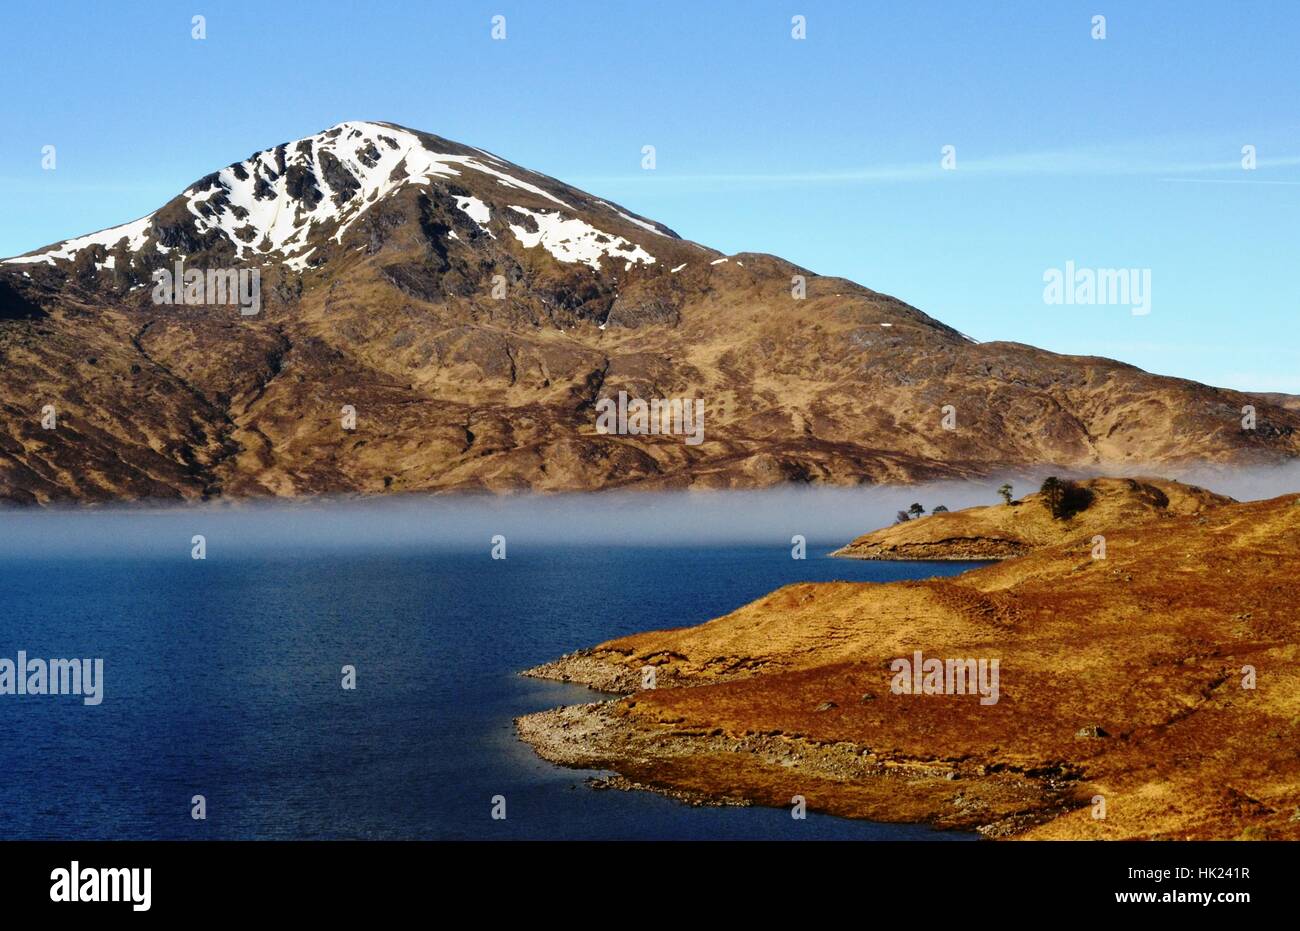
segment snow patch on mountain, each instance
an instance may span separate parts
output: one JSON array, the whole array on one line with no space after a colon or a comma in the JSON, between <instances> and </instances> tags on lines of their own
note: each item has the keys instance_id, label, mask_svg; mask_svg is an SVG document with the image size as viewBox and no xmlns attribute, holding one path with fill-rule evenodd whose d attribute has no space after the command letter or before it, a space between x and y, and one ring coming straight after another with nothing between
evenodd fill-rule
<instances>
[{"instance_id":1,"label":"snow patch on mountain","mask_svg":"<svg viewBox=\"0 0 1300 931\"><path fill-rule=\"evenodd\" d=\"M599 271L602 256L625 260L624 270L629 270L636 263L653 264L657 260L640 246L620 237L606 233L579 219L566 217L555 211L535 210L519 206L510 206L511 210L532 219L537 230L531 232L526 226L513 224L508 225L516 237L527 249L540 245L560 262L586 264Z\"/></svg>"},{"instance_id":2,"label":"snow patch on mountain","mask_svg":"<svg viewBox=\"0 0 1300 931\"><path fill-rule=\"evenodd\" d=\"M395 126L368 122L344 122L320 133L261 152L210 175L185 190L181 197L199 235L218 232L234 246L236 258L242 261L280 261L298 272L307 267L314 237L323 233L340 243L345 232L371 206L404 185L426 185L436 178L455 178L470 170L493 178L503 188L531 193L572 211L576 209L554 194L496 166L508 164L484 151L481 156L433 152L417 134ZM3 260L8 263L54 263L73 259L81 250L93 246L115 247L125 239L129 250L137 253L153 240L159 252L185 259L182 250L169 250L157 241L156 212L130 223L60 243L36 254ZM460 197L458 206L483 227L490 217L489 205L474 197ZM630 261L646 261L632 249L626 249Z\"/></svg>"},{"instance_id":3,"label":"snow patch on mountain","mask_svg":"<svg viewBox=\"0 0 1300 931\"><path fill-rule=\"evenodd\" d=\"M459 209L472 219L482 229L492 235L487 229L491 214L489 206L481 200L472 196L464 196L456 198Z\"/></svg>"},{"instance_id":4,"label":"snow patch on mountain","mask_svg":"<svg viewBox=\"0 0 1300 931\"><path fill-rule=\"evenodd\" d=\"M59 243L38 254L16 257L3 260L0 264L46 263L53 266L57 260L71 260L83 249L98 245L111 249L126 239L129 251L140 251L148 241L148 234L153 218L152 214L138 220Z\"/></svg>"},{"instance_id":5,"label":"snow patch on mountain","mask_svg":"<svg viewBox=\"0 0 1300 931\"><path fill-rule=\"evenodd\" d=\"M298 142L266 151L219 172L207 191L203 182L185 192L200 232L218 228L235 244L237 257L293 253L311 238L316 227L336 226L331 239L340 243L345 232L368 208L406 184L424 185L436 178L453 178L470 169L495 178L503 186L535 193L561 204L558 198L475 157L430 151L417 134L388 125L349 121ZM473 197L462 197L459 206L482 225L490 214L486 204Z\"/></svg>"}]
</instances>

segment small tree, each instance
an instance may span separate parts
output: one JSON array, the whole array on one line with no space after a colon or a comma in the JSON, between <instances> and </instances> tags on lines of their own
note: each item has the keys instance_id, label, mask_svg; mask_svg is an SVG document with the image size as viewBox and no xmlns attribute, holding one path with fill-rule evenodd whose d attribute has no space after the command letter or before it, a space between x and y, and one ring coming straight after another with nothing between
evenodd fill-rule
<instances>
[{"instance_id":1,"label":"small tree","mask_svg":"<svg viewBox=\"0 0 1300 931\"><path fill-rule=\"evenodd\" d=\"M945 513L949 510L945 505L941 505L933 507L931 511L932 514Z\"/></svg>"},{"instance_id":2,"label":"small tree","mask_svg":"<svg viewBox=\"0 0 1300 931\"><path fill-rule=\"evenodd\" d=\"M920 517L926 512L920 503L914 503L909 507L908 512L914 517Z\"/></svg>"},{"instance_id":3,"label":"small tree","mask_svg":"<svg viewBox=\"0 0 1300 931\"><path fill-rule=\"evenodd\" d=\"M1059 479L1053 476L1047 478L1042 485L1041 491L1045 505L1055 519L1067 519L1086 509L1093 501L1094 496L1091 490L1072 481Z\"/></svg>"},{"instance_id":4,"label":"small tree","mask_svg":"<svg viewBox=\"0 0 1300 931\"><path fill-rule=\"evenodd\" d=\"M896 519L896 523L908 522L911 518L907 511L901 510L897 512Z\"/></svg>"},{"instance_id":5,"label":"small tree","mask_svg":"<svg viewBox=\"0 0 1300 931\"><path fill-rule=\"evenodd\" d=\"M1003 499L1006 504L1011 505L1013 498L1013 486L1009 483L1004 483L998 488L997 492Z\"/></svg>"},{"instance_id":6,"label":"small tree","mask_svg":"<svg viewBox=\"0 0 1300 931\"><path fill-rule=\"evenodd\" d=\"M1040 489L1044 504L1055 519L1063 516L1063 503L1065 495L1065 483L1055 476L1049 476L1044 481Z\"/></svg>"}]
</instances>

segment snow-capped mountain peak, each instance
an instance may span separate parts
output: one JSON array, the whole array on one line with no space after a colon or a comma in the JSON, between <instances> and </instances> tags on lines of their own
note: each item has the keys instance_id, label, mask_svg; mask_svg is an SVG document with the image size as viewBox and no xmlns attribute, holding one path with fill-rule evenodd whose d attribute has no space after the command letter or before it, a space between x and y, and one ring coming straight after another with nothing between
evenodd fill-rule
<instances>
[{"instance_id":1,"label":"snow-capped mountain peak","mask_svg":"<svg viewBox=\"0 0 1300 931\"><path fill-rule=\"evenodd\" d=\"M55 265L75 260L84 250L96 247L96 270L114 270L118 252L156 255L146 264L187 259L218 244L238 263L274 263L296 273L323 262L328 243L341 244L346 234L368 210L402 188L453 181L457 207L485 232L495 213L506 211L505 225L526 248L542 247L561 262L582 263L598 270L604 258L621 262L625 268L657 261L643 245L589 222L592 212L615 218L615 226L675 239L672 232L552 180L514 166L489 153L388 123L349 121L296 141L263 150L201 179L164 207L139 220L66 241L2 263Z\"/></svg>"}]
</instances>

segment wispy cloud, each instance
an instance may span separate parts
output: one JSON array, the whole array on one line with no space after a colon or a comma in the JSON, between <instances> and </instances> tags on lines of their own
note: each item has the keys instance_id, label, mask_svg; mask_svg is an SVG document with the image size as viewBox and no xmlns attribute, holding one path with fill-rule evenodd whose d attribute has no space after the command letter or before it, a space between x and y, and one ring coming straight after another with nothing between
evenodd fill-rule
<instances>
[{"instance_id":1,"label":"wispy cloud","mask_svg":"<svg viewBox=\"0 0 1300 931\"><path fill-rule=\"evenodd\" d=\"M1161 178L1161 182L1203 184L1243 184L1266 185L1285 185L1289 186L1300 185L1300 180L1281 180L1227 179L1181 178Z\"/></svg>"},{"instance_id":2,"label":"wispy cloud","mask_svg":"<svg viewBox=\"0 0 1300 931\"><path fill-rule=\"evenodd\" d=\"M694 184L748 186L835 184L860 184L937 181L971 177L1078 176L1179 176L1243 171L1239 160L1180 160L1171 146L1164 146L1162 151L1153 151L1151 146L1136 146L1048 151L969 158L962 158L959 147L956 169L944 170L937 147L933 161L827 170L771 172L732 172L677 174L661 171L602 177L588 176L572 179L575 184L594 186L659 181ZM1257 159L1258 170L1300 167L1300 154ZM1300 184L1300 180L1241 179L1232 182L1227 179L1165 178L1160 179L1236 183ZM1204 143L1194 147L1204 150Z\"/></svg>"}]
</instances>

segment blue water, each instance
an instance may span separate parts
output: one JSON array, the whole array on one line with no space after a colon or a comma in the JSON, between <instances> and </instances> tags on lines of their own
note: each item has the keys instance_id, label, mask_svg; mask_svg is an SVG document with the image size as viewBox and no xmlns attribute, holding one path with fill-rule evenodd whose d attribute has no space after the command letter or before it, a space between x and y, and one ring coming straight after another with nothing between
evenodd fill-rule
<instances>
[{"instance_id":1,"label":"blue water","mask_svg":"<svg viewBox=\"0 0 1300 931\"><path fill-rule=\"evenodd\" d=\"M584 688L520 678L516 671L619 634L706 621L792 580L883 580L958 573L971 564L898 564L833 560L811 552L805 561L791 560L788 547L648 548L512 546L507 560L491 560L485 547L474 551L257 553L195 561L181 548L174 557L0 558L0 657L104 657L104 699L95 708L69 697L0 695L0 838L679 838L956 839L921 827L879 825L811 814L804 822L782 809L693 808L653 794L592 790L588 773L548 765L515 737L511 719L526 712L600 698ZM208 820L191 819L191 797L206 796ZM357 667L357 690L339 687L344 664ZM507 819L489 817L495 795L506 796Z\"/></svg>"}]
</instances>

